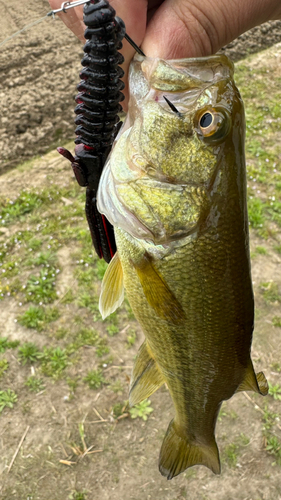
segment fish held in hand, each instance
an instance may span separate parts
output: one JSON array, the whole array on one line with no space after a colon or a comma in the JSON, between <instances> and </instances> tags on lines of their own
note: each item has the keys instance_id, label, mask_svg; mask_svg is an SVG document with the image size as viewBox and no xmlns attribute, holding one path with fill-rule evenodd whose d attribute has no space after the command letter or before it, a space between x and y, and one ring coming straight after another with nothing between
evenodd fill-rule
<instances>
[{"instance_id":1,"label":"fish held in hand","mask_svg":"<svg viewBox=\"0 0 281 500\"><path fill-rule=\"evenodd\" d=\"M233 64L224 56L168 61L137 56L131 66L129 113L101 178L98 195L98 208L114 226L118 252L110 263L103 281L99 308L104 318L122 303L124 286L134 313L144 332L146 339L139 351L133 370L130 388L130 404L134 405L148 397L165 382L168 386L175 408L175 416L169 426L160 451L159 465L160 473L170 479L196 464L205 465L217 475L220 471L219 454L215 438L215 425L221 404L236 392L250 390L266 395L268 388L263 372L255 374L250 356L254 319L254 306L250 268L244 148L244 111L242 101L233 79Z\"/></svg>"}]
</instances>

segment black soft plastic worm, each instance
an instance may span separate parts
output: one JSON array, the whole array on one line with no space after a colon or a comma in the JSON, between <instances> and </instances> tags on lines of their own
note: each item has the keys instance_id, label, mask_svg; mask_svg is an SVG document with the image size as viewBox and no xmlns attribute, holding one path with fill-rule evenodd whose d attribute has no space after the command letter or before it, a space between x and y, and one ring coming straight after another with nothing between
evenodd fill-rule
<instances>
[{"instance_id":1,"label":"black soft plastic worm","mask_svg":"<svg viewBox=\"0 0 281 500\"><path fill-rule=\"evenodd\" d=\"M118 52L122 47L122 40L125 35L125 26L122 20L115 16L115 11L106 0L90 0L84 7L84 22L87 27L85 31L85 37L87 41L84 47L83 68L80 74L81 80L77 88L79 92L75 99L77 103L75 110L77 116L75 120L77 127L75 131L76 135L75 157L68 151L62 147L58 148L59 153L70 160L76 178L80 186L87 186L85 211L95 249L99 257L109 262L115 253L116 249L113 227L105 217L98 212L96 204L96 196L99 182L104 165L121 124L118 114L122 109L120 103L124 98L122 91L125 85L121 80L124 73L120 66L124 60L122 55Z\"/></svg>"}]
</instances>

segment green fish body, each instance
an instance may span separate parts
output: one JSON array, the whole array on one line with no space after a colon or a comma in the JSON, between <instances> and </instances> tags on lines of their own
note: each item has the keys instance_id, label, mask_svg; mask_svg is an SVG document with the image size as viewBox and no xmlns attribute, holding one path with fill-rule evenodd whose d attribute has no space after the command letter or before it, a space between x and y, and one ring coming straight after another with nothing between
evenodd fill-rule
<instances>
[{"instance_id":1,"label":"green fish body","mask_svg":"<svg viewBox=\"0 0 281 500\"><path fill-rule=\"evenodd\" d=\"M161 448L159 463L160 472L169 479L196 464L203 464L216 473L220 472L219 454L215 438L216 419L222 402L241 390L253 390L263 395L267 393L267 382L262 372L255 375L250 355L254 318L254 304L250 268L244 148L244 111L242 101L233 80L233 66L225 56L174 61L152 60L137 56L131 67L129 114L102 176L98 196L98 208L114 225L118 252L107 269L102 288L100 310L104 317L114 311L123 300L123 287L146 337L134 365L130 389L130 404L134 405L151 395L163 383L167 383L175 408L175 416L169 426Z\"/></svg>"}]
</instances>

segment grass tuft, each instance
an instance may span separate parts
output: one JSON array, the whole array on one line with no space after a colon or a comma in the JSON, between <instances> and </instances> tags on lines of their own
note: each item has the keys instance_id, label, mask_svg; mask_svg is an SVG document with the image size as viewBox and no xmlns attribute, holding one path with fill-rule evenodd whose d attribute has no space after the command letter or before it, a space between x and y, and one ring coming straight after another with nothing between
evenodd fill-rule
<instances>
[{"instance_id":1,"label":"grass tuft","mask_svg":"<svg viewBox=\"0 0 281 500\"><path fill-rule=\"evenodd\" d=\"M18 350L19 354L19 358L22 364L24 365L27 363L32 363L37 362L40 356L40 353L37 347L34 343L30 342L26 342L28 343L24 343Z\"/></svg>"},{"instance_id":2,"label":"grass tuft","mask_svg":"<svg viewBox=\"0 0 281 500\"><path fill-rule=\"evenodd\" d=\"M11 349L16 348L19 344L21 342L17 341L9 341L8 338L4 337L0 337L0 353L2 353L6 351L7 349Z\"/></svg>"},{"instance_id":3,"label":"grass tuft","mask_svg":"<svg viewBox=\"0 0 281 500\"><path fill-rule=\"evenodd\" d=\"M5 407L9 408L13 408L14 405L17 401L17 395L13 390L9 389L5 390L7 391L0 391L0 414L4 409Z\"/></svg>"},{"instance_id":4,"label":"grass tuft","mask_svg":"<svg viewBox=\"0 0 281 500\"><path fill-rule=\"evenodd\" d=\"M25 298L27 302L33 302L39 304L45 304L53 302L57 297L55 286L55 280L59 270L51 267L47 268L41 269L39 276L31 275L28 279L25 289Z\"/></svg>"},{"instance_id":5,"label":"grass tuft","mask_svg":"<svg viewBox=\"0 0 281 500\"><path fill-rule=\"evenodd\" d=\"M263 296L267 304L268 303L281 302L281 296L278 289L278 285L275 282L271 281L269 282L261 283L260 287L263 294Z\"/></svg>"},{"instance_id":6,"label":"grass tuft","mask_svg":"<svg viewBox=\"0 0 281 500\"><path fill-rule=\"evenodd\" d=\"M44 380L40 378L35 376L30 376L25 383L25 384L29 389L31 392L35 392L37 393L41 391L45 388L43 381Z\"/></svg>"},{"instance_id":7,"label":"grass tuft","mask_svg":"<svg viewBox=\"0 0 281 500\"><path fill-rule=\"evenodd\" d=\"M99 370L92 370L87 373L86 377L83 378L83 381L87 383L90 389L99 389L105 382L105 380L103 376L102 371L98 369Z\"/></svg>"},{"instance_id":8,"label":"grass tuft","mask_svg":"<svg viewBox=\"0 0 281 500\"><path fill-rule=\"evenodd\" d=\"M4 374L8 369L9 365L9 364L6 358L0 360L0 379Z\"/></svg>"},{"instance_id":9,"label":"grass tuft","mask_svg":"<svg viewBox=\"0 0 281 500\"><path fill-rule=\"evenodd\" d=\"M41 306L30 306L24 313L17 318L18 322L23 326L41 331L45 328L47 324L58 319L60 315L58 308L45 308Z\"/></svg>"}]
</instances>

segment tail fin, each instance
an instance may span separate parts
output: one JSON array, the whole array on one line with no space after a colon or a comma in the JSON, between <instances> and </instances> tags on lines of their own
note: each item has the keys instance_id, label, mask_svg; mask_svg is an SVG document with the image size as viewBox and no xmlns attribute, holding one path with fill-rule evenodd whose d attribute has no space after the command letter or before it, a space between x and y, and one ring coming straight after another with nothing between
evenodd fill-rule
<instances>
[{"instance_id":1,"label":"tail fin","mask_svg":"<svg viewBox=\"0 0 281 500\"><path fill-rule=\"evenodd\" d=\"M204 465L214 472L216 474L220 474L220 465L219 454L215 438L212 441L209 445L203 445L199 443L189 443L187 439L184 438L177 433L175 421L173 419L169 425L161 448L159 462L159 469L162 475L166 477L170 480L188 468L194 465Z\"/></svg>"}]
</instances>

